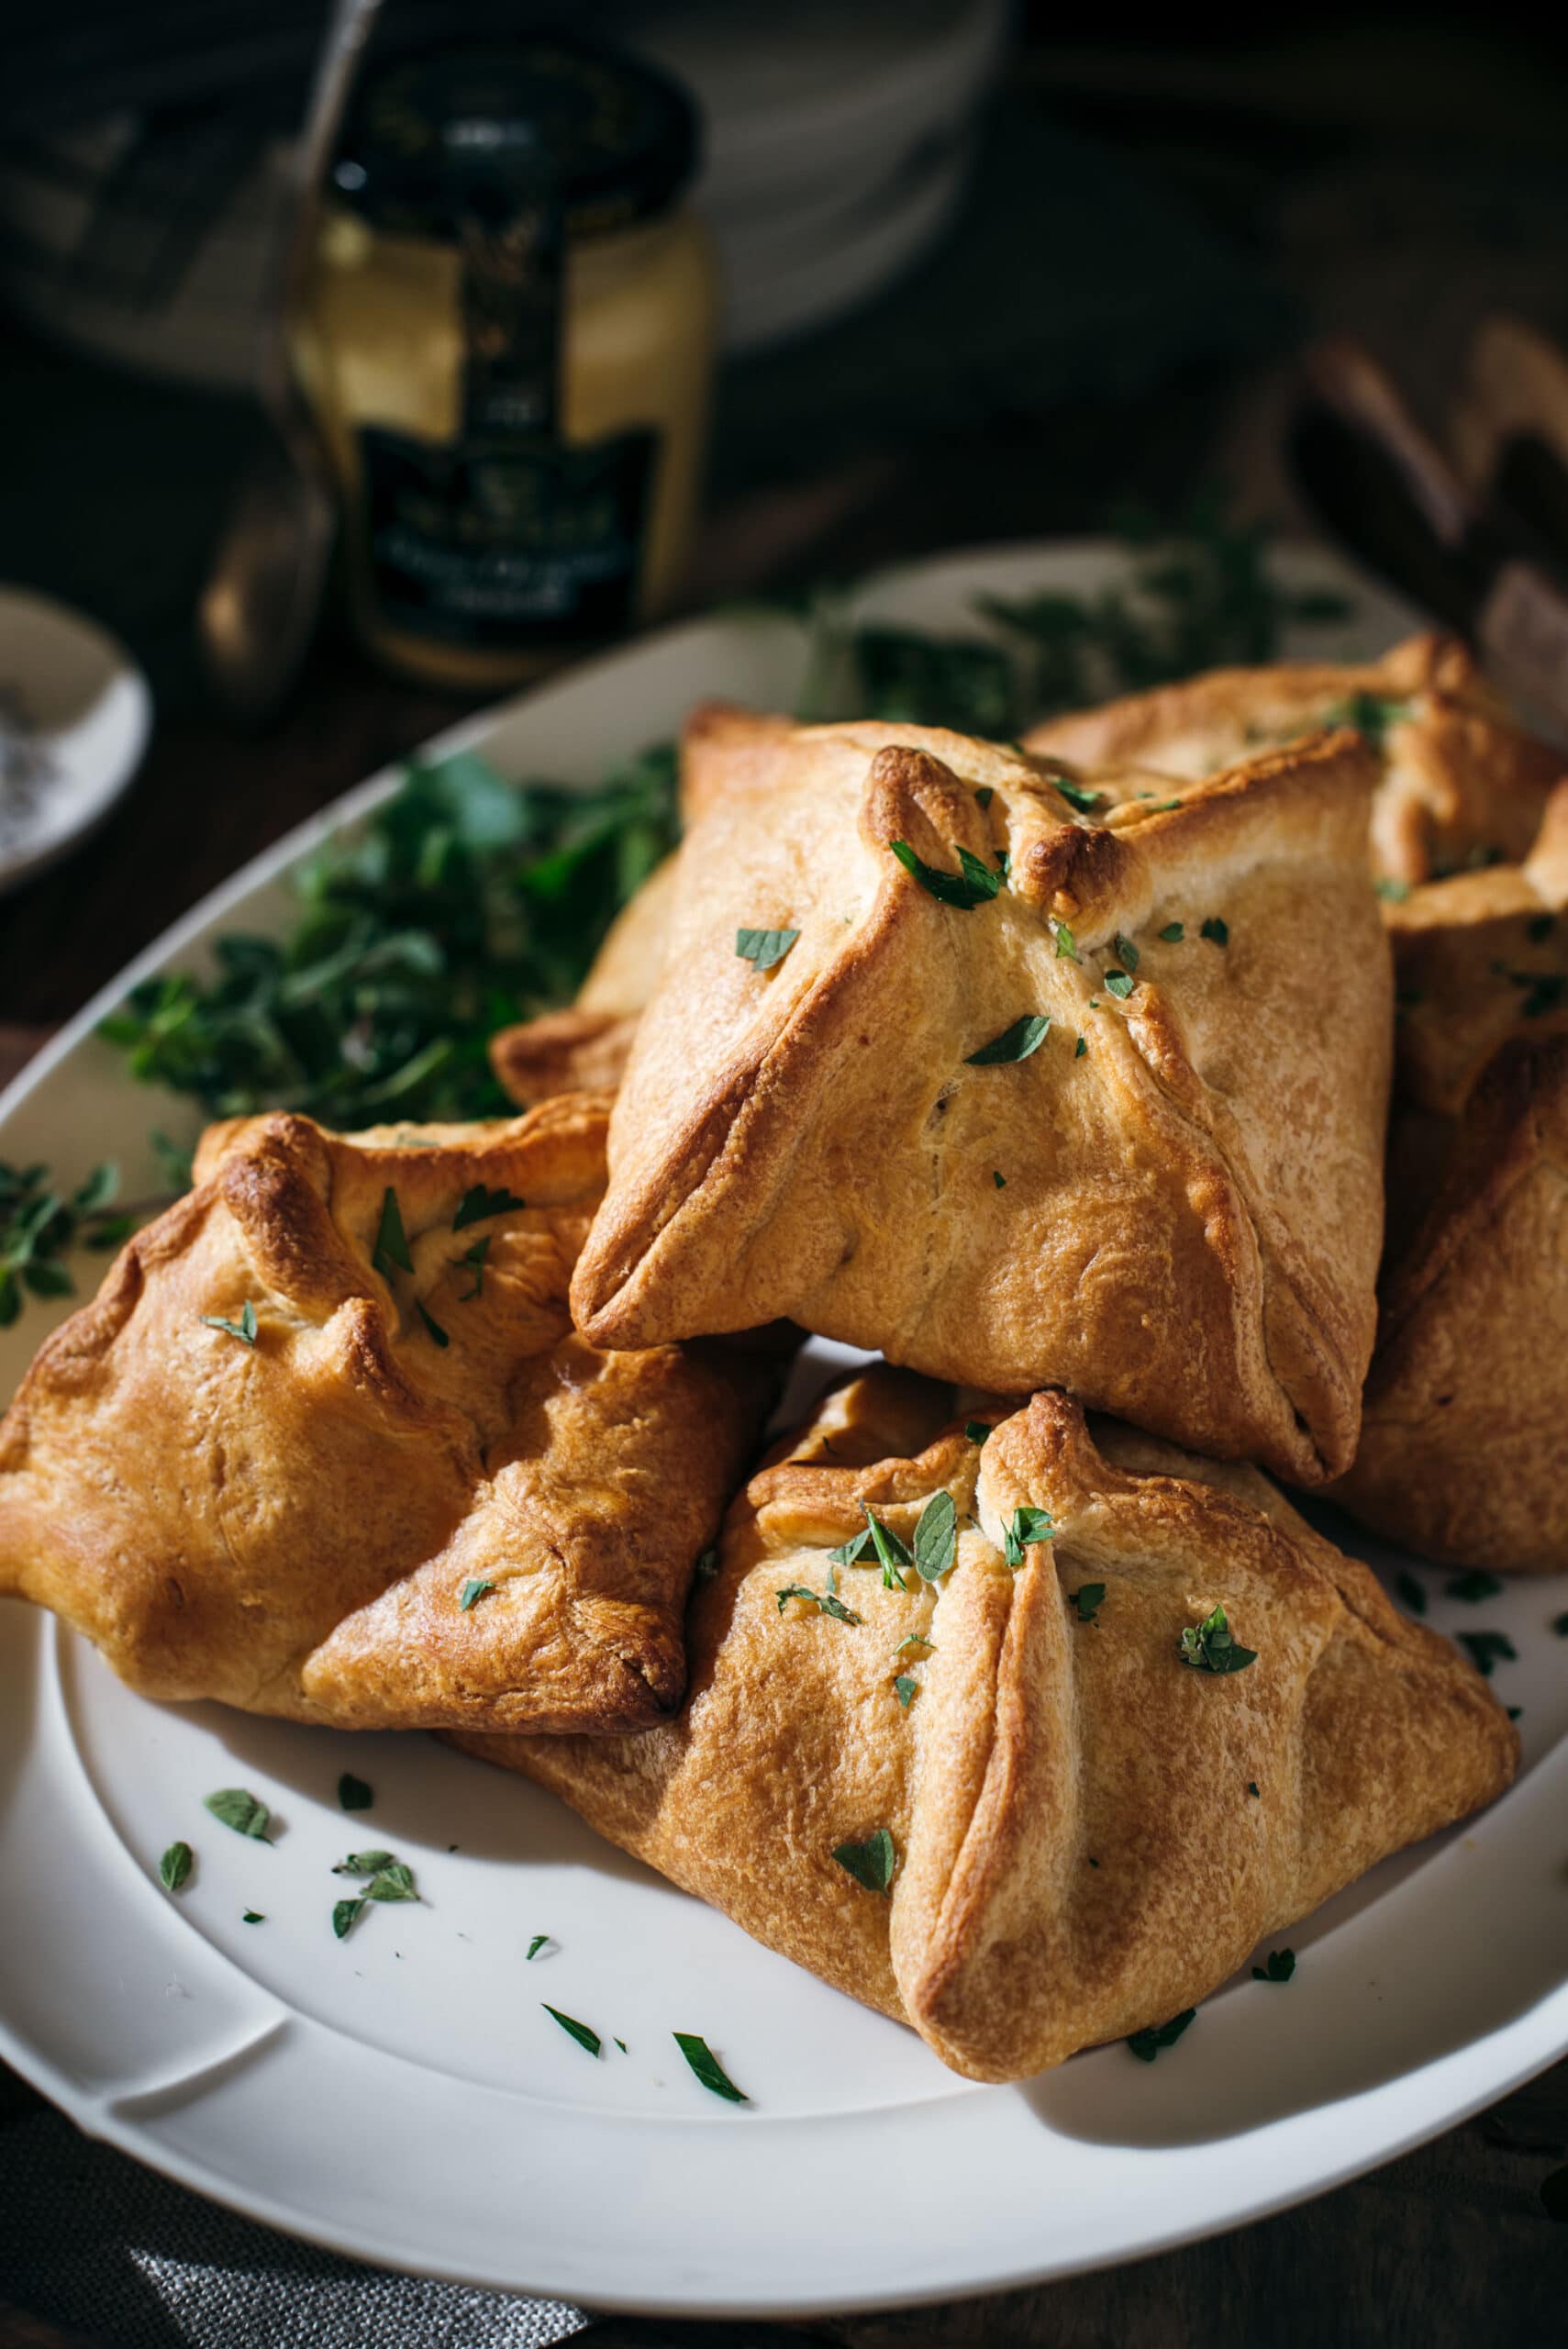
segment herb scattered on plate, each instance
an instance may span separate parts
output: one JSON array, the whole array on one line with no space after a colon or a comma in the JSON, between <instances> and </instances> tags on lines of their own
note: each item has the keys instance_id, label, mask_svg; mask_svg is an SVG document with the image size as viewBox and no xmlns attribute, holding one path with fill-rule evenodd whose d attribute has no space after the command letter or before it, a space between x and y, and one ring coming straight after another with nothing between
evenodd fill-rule
<instances>
[{"instance_id":1,"label":"herb scattered on plate","mask_svg":"<svg viewBox=\"0 0 1568 2349\"><path fill-rule=\"evenodd\" d=\"M735 2085L700 2035L676 2032L672 2034L692 2071L700 2083L711 2092L729 2102L744 2103L750 2100Z\"/></svg>"}]
</instances>

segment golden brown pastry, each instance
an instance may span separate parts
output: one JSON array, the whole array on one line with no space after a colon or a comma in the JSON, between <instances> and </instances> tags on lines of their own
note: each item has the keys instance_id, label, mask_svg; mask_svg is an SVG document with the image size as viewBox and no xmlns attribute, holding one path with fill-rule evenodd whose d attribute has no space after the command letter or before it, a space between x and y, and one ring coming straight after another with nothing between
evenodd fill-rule
<instances>
[{"instance_id":1,"label":"golden brown pastry","mask_svg":"<svg viewBox=\"0 0 1568 2349\"><path fill-rule=\"evenodd\" d=\"M1424 634L1368 664L1287 664L1221 670L1051 720L1026 736L1026 747L1097 767L1144 764L1184 778L1207 775L1262 746L1342 723L1360 727L1374 749L1382 770L1372 822L1373 860L1377 874L1395 885L1411 884L1482 861L1521 857L1536 829L1546 794L1564 772L1563 755L1520 728L1461 642Z\"/></svg>"},{"instance_id":2,"label":"golden brown pastry","mask_svg":"<svg viewBox=\"0 0 1568 2349\"><path fill-rule=\"evenodd\" d=\"M1396 1097L1389 1143L1390 1230L1377 1348L1367 1384L1360 1452L1336 1497L1370 1526L1438 1561L1499 1571L1548 1572L1568 1568L1568 784L1555 793L1539 841L1522 867L1496 868L1430 885L1393 910L1400 998Z\"/></svg>"},{"instance_id":3,"label":"golden brown pastry","mask_svg":"<svg viewBox=\"0 0 1568 2349\"><path fill-rule=\"evenodd\" d=\"M573 1278L573 1313L593 1344L635 1347L784 1318L914 1367L999 1392L1060 1383L1095 1405L1218 1455L1255 1457L1307 1481L1349 1464L1373 1333L1390 1024L1389 956L1364 858L1372 758L1348 731L1262 757L1175 797L1109 799L1000 747L928 729L849 726L799 729L771 751L765 790L721 791L685 838L665 974L641 1025L612 1122L610 1186ZM771 968L736 950L745 930L779 933Z\"/></svg>"},{"instance_id":4,"label":"golden brown pastry","mask_svg":"<svg viewBox=\"0 0 1568 2349\"><path fill-rule=\"evenodd\" d=\"M767 1402L767 1371L738 1347L597 1354L573 1333L565 1300L570 1271L604 1181L605 1104L577 1097L506 1124L330 1134L300 1116L271 1116L213 1130L198 1156L196 1188L126 1246L96 1298L46 1341L0 1428L0 1587L52 1609L95 1641L123 1679L157 1698L214 1698L250 1709L348 1727L635 1728L669 1713L684 1685L681 1612L692 1570L742 1471Z\"/></svg>"},{"instance_id":5,"label":"golden brown pastry","mask_svg":"<svg viewBox=\"0 0 1568 2349\"><path fill-rule=\"evenodd\" d=\"M1371 1574L1314 1533L1255 1470L1196 1460L1107 1421L1090 1433L1077 1404L1045 1392L976 1444L949 1416L951 1390L878 1369L830 1399L801 1439L756 1475L729 1515L717 1578L695 1589L688 1622L692 1690L677 1719L637 1738L455 1741L559 1792L593 1827L840 1989L911 2023L947 2065L982 2080L1024 2077L1084 2046L1166 2023L1224 1982L1263 1936L1280 1932L1380 1859L1492 1800L1517 1770L1518 1735L1477 1673L1445 1642L1393 1609ZM865 1538L869 1514L938 1575L898 1563L885 1586L869 1545L854 1564L831 1564L829 1550ZM944 1493L956 1509L956 1542L923 1514Z\"/></svg>"},{"instance_id":6,"label":"golden brown pastry","mask_svg":"<svg viewBox=\"0 0 1568 2349\"><path fill-rule=\"evenodd\" d=\"M676 859L666 858L623 908L606 934L573 1005L498 1031L490 1041L489 1054L496 1078L509 1098L524 1108L564 1093L614 1091L620 1082L640 1014L657 981L669 925Z\"/></svg>"}]
</instances>

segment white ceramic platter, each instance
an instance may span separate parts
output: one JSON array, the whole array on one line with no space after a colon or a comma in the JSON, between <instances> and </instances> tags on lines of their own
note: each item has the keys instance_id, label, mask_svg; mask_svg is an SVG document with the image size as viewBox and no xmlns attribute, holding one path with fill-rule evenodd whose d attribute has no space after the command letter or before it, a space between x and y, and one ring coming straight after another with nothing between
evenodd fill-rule
<instances>
[{"instance_id":1,"label":"white ceramic platter","mask_svg":"<svg viewBox=\"0 0 1568 2349\"><path fill-rule=\"evenodd\" d=\"M1181 2044L1151 2067L1110 2045L1019 2088L980 2088L950 2076L913 2035L821 1986L601 1842L545 1795L418 1738L327 1734L202 1707L161 1709L127 1694L84 1645L21 1606L0 1611L0 2052L91 2131L226 2204L352 2254L434 2275L639 2311L776 2315L967 2294L1108 2263L1225 2227L1323 2188L1454 2122L1568 2049L1568 1649L1551 1632L1568 1587L1539 1580L1468 1609L1418 1568L1440 1628L1505 1630L1518 1651L1496 1684L1521 1710L1528 1768L1513 1792L1473 1824L1382 1868L1291 1935L1301 1962L1285 1987L1239 1979L1208 2001ZM688 704L706 694L788 707L802 684L804 643L788 622L724 620L676 629L458 729L509 774L590 779L614 758L673 731ZM71 1178L108 1152L152 1186L146 1128L191 1129L179 1108L130 1085L93 1027L137 976L199 963L214 931L276 923L314 826L263 856L185 920L79 1019L0 1102L0 1157L49 1160ZM1091 589L1122 575L1126 559L1107 545L1061 545L954 557L884 581L867 597L881 617L960 629L976 590ZM373 1909L341 1944L330 1933L334 1861L373 1842L414 1864L424 1905ZM1357 580L1358 622L1292 647L1326 655L1378 650L1410 617ZM224 1830L201 1809L204 1793L234 1783L251 1787L280 1822L272 1849ZM752 2101L735 2109L708 2096L683 2065L672 2031L703 2033ZM46 1322L37 1305L0 1341L0 1393L7 1392ZM195 1875L177 1900L159 1888L158 1856L177 1837L195 1847ZM594 2061L542 2011L545 1999L600 2032L606 2052ZM345 1767L373 1784L374 1809L345 1818L334 1792ZM327 823L350 824L395 785L386 775L350 795ZM1288 566L1303 584L1344 584L1328 557L1300 554Z\"/></svg>"}]
</instances>

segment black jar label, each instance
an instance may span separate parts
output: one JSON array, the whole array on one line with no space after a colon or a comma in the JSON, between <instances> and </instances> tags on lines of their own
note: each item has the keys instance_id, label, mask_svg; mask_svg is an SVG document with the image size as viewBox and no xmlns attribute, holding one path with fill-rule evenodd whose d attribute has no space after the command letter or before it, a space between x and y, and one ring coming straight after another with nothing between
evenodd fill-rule
<instances>
[{"instance_id":1,"label":"black jar label","mask_svg":"<svg viewBox=\"0 0 1568 2349\"><path fill-rule=\"evenodd\" d=\"M360 433L367 534L377 607L386 623L448 641L483 647L580 641L616 634L632 620L657 440L644 429L582 446L518 433L438 444L371 426Z\"/></svg>"}]
</instances>

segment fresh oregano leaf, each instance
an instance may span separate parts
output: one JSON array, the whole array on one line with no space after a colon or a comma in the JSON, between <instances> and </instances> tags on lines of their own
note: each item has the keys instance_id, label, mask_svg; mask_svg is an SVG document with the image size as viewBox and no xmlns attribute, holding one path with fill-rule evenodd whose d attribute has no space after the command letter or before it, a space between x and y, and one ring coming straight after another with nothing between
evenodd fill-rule
<instances>
[{"instance_id":1,"label":"fresh oregano leaf","mask_svg":"<svg viewBox=\"0 0 1568 2349\"><path fill-rule=\"evenodd\" d=\"M370 1784L346 1771L340 1775L338 1784L338 1798L341 1809L346 1812L355 1812L369 1809L373 1804L373 1791Z\"/></svg>"},{"instance_id":2,"label":"fresh oregano leaf","mask_svg":"<svg viewBox=\"0 0 1568 2349\"><path fill-rule=\"evenodd\" d=\"M834 1847L832 1856L863 1888L884 1895L889 1890L895 1867L896 1853L893 1838L886 1827L881 1827L861 1842L845 1842Z\"/></svg>"},{"instance_id":3,"label":"fresh oregano leaf","mask_svg":"<svg viewBox=\"0 0 1568 2349\"><path fill-rule=\"evenodd\" d=\"M373 1266L388 1278L395 1268L412 1273L414 1268L396 1194L392 1186L384 1189L382 1215L373 1254Z\"/></svg>"},{"instance_id":4,"label":"fresh oregano leaf","mask_svg":"<svg viewBox=\"0 0 1568 2349\"><path fill-rule=\"evenodd\" d=\"M493 1592L497 1587L494 1582L481 1577L471 1577L465 1579L460 1588L459 1597L460 1611L469 1612L480 1599Z\"/></svg>"},{"instance_id":5,"label":"fresh oregano leaf","mask_svg":"<svg viewBox=\"0 0 1568 2349\"><path fill-rule=\"evenodd\" d=\"M466 1190L453 1217L451 1229L455 1233L476 1222L526 1208L526 1200L503 1186L492 1189L480 1182Z\"/></svg>"},{"instance_id":6,"label":"fresh oregano leaf","mask_svg":"<svg viewBox=\"0 0 1568 2349\"><path fill-rule=\"evenodd\" d=\"M1162 2051L1173 2047L1195 2020L1196 2011L1189 2009L1162 2026L1145 2028L1129 2035L1126 2043L1131 2053L1141 2062L1153 2063Z\"/></svg>"},{"instance_id":7,"label":"fresh oregano leaf","mask_svg":"<svg viewBox=\"0 0 1568 2349\"><path fill-rule=\"evenodd\" d=\"M1257 1659L1257 1653L1234 1642L1223 1605L1218 1605L1200 1625L1184 1628L1180 1638L1180 1660L1188 1666L1216 1674L1231 1674L1245 1669Z\"/></svg>"},{"instance_id":8,"label":"fresh oregano leaf","mask_svg":"<svg viewBox=\"0 0 1568 2349\"><path fill-rule=\"evenodd\" d=\"M913 1554L917 1573L924 1581L934 1582L951 1568L956 1552L956 1508L951 1495L944 1489L933 1495L923 1509L915 1530Z\"/></svg>"},{"instance_id":9,"label":"fresh oregano leaf","mask_svg":"<svg viewBox=\"0 0 1568 2349\"><path fill-rule=\"evenodd\" d=\"M161 1855L159 1865L160 1881L169 1893L178 1893L189 1880L194 1864L194 1854L189 1844L182 1840L171 1843Z\"/></svg>"},{"instance_id":10,"label":"fresh oregano leaf","mask_svg":"<svg viewBox=\"0 0 1568 2349\"><path fill-rule=\"evenodd\" d=\"M739 956L751 962L759 972L765 972L782 962L801 935L797 929L740 929L736 935L736 952Z\"/></svg>"},{"instance_id":11,"label":"fresh oregano leaf","mask_svg":"<svg viewBox=\"0 0 1568 2349\"><path fill-rule=\"evenodd\" d=\"M676 2032L672 2034L696 2079L712 2093L731 2103L744 2103L750 2100L730 2079L702 2037L698 2035Z\"/></svg>"},{"instance_id":12,"label":"fresh oregano leaf","mask_svg":"<svg viewBox=\"0 0 1568 2349\"><path fill-rule=\"evenodd\" d=\"M555 2020L561 2028L592 2056L597 2057L601 2052L602 2043L600 2036L588 2026L541 2001L544 2010Z\"/></svg>"},{"instance_id":13,"label":"fresh oregano leaf","mask_svg":"<svg viewBox=\"0 0 1568 2349\"><path fill-rule=\"evenodd\" d=\"M245 1300L238 1321L215 1315L201 1316L203 1324L231 1336L252 1349L256 1345L258 1327L255 1308L250 1300Z\"/></svg>"},{"instance_id":14,"label":"fresh oregano leaf","mask_svg":"<svg viewBox=\"0 0 1568 2349\"><path fill-rule=\"evenodd\" d=\"M270 1821L269 1809L245 1788L232 1787L218 1790L204 1798L204 1807L219 1821L239 1834L270 1842L266 1831Z\"/></svg>"},{"instance_id":15,"label":"fresh oregano leaf","mask_svg":"<svg viewBox=\"0 0 1568 2349\"><path fill-rule=\"evenodd\" d=\"M1031 1056L1044 1041L1051 1023L1050 1015L1024 1014L1004 1030L965 1059L965 1065L982 1066L1022 1062Z\"/></svg>"}]
</instances>

